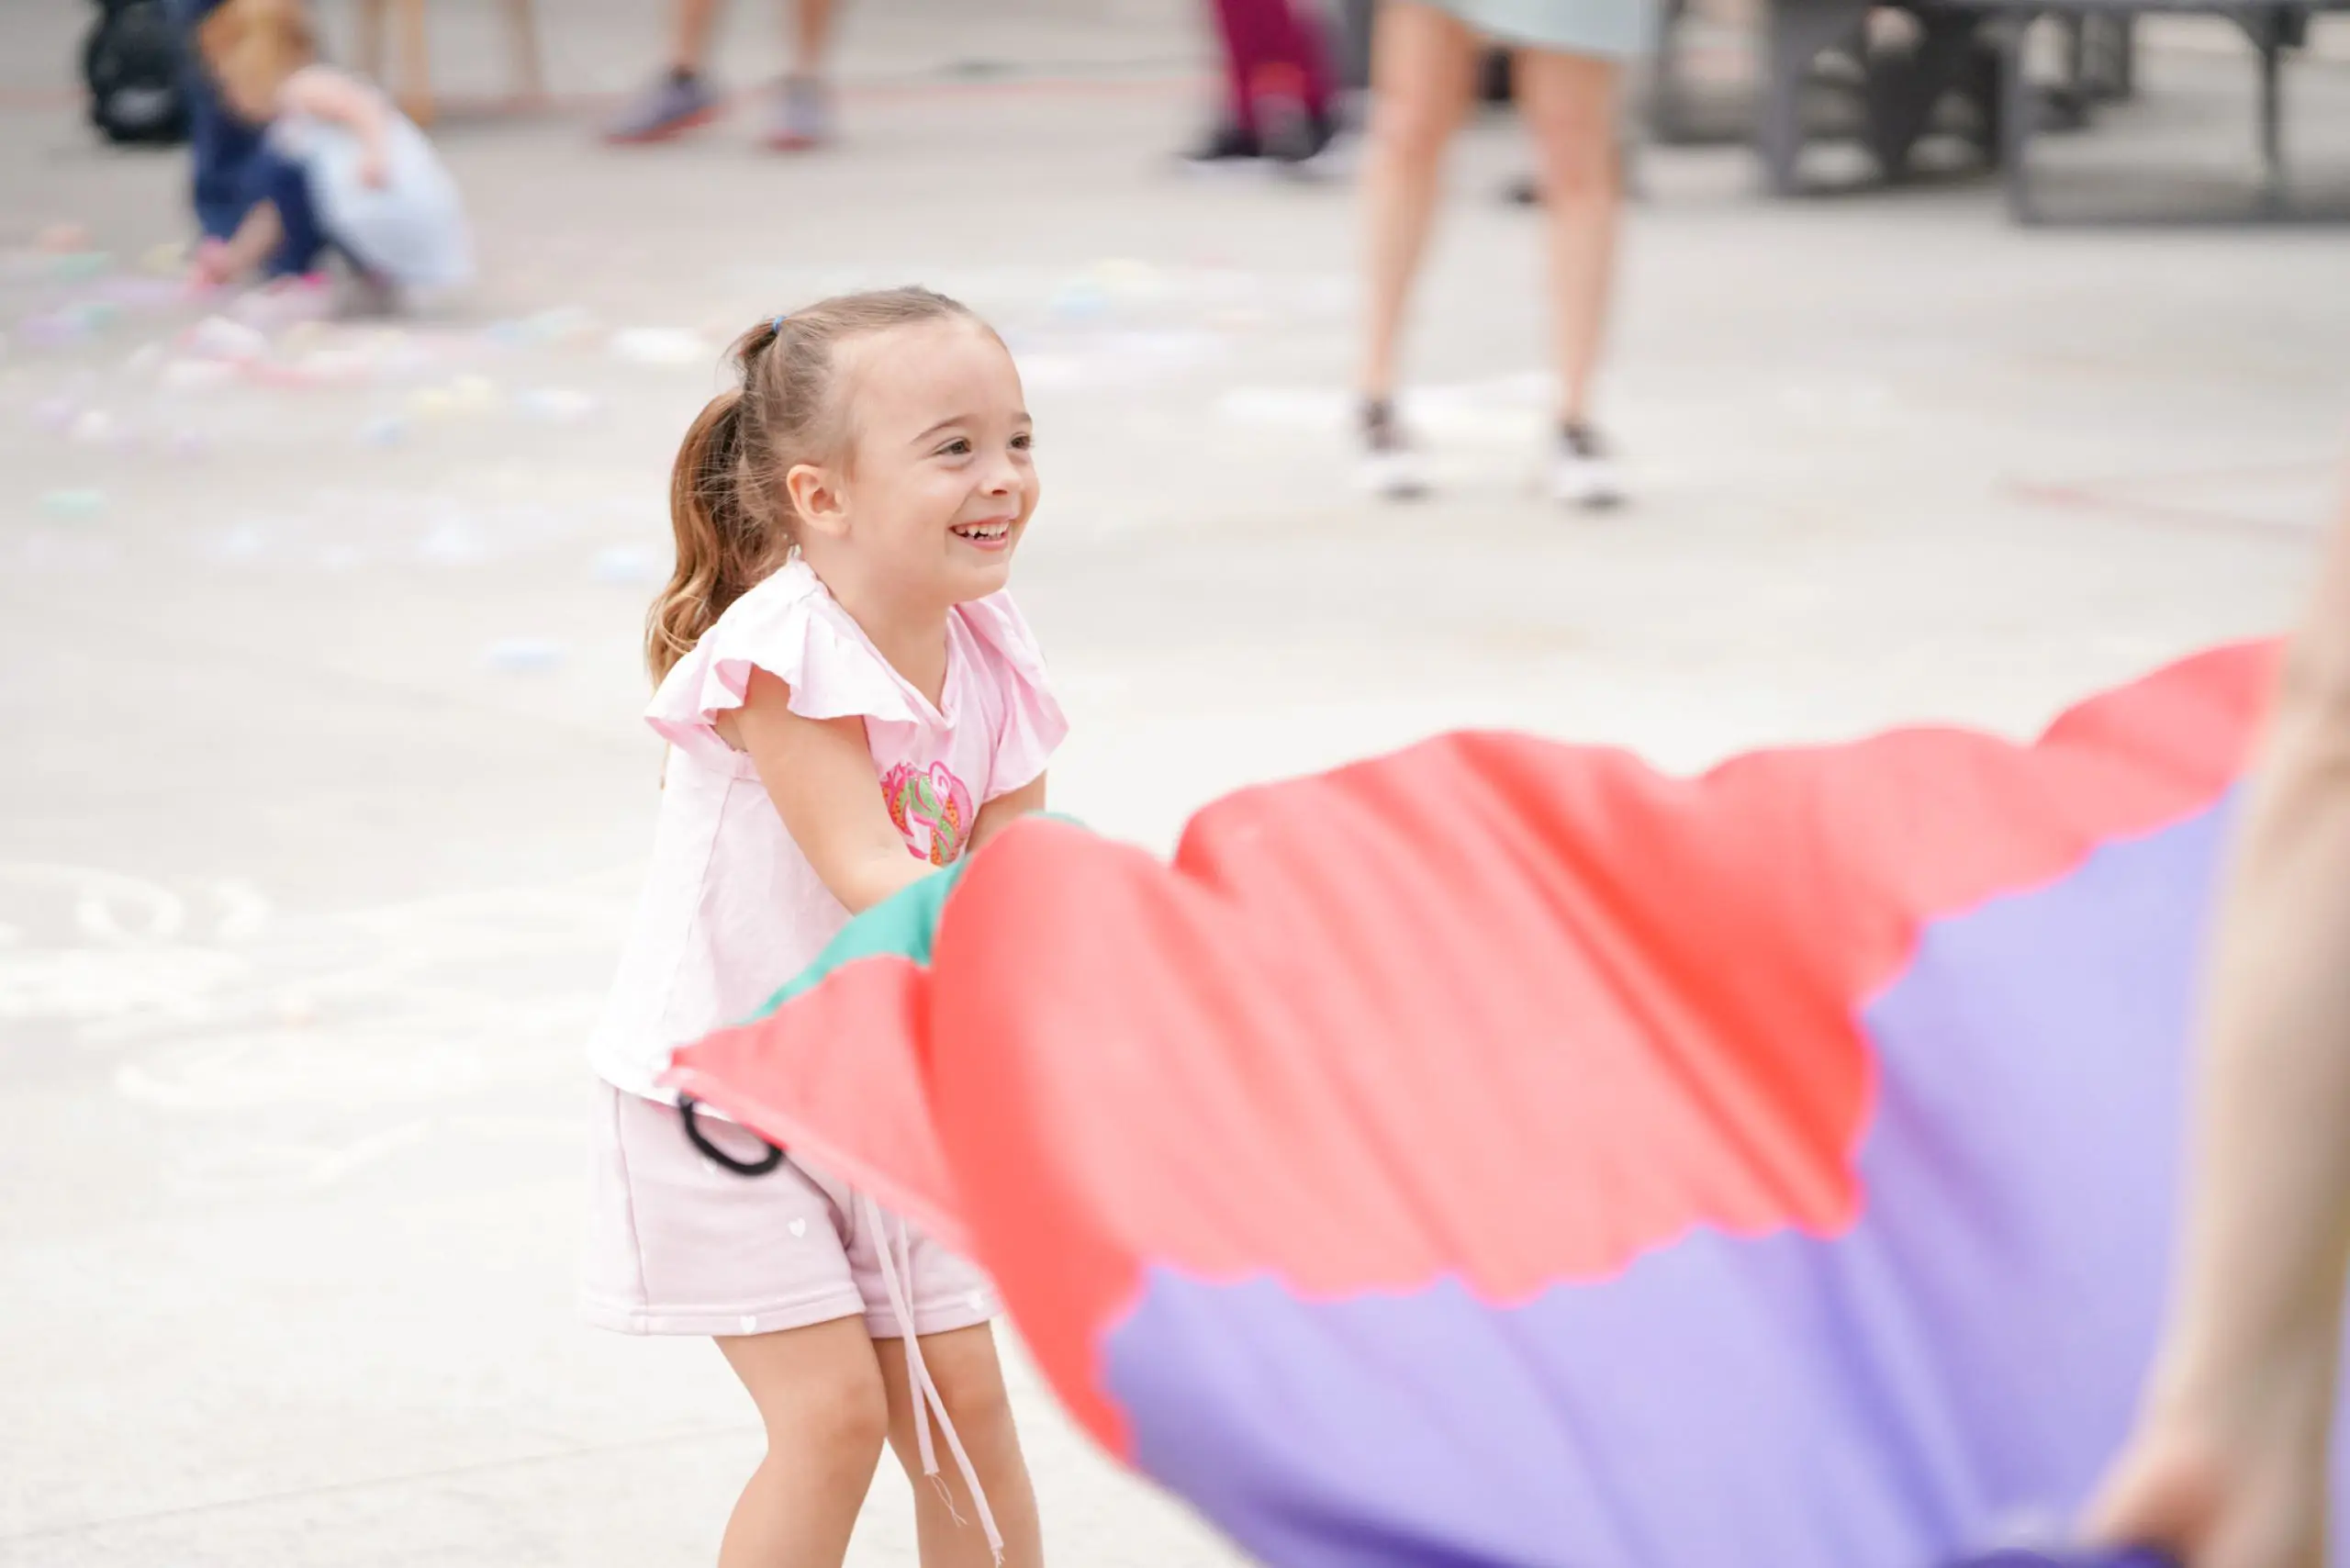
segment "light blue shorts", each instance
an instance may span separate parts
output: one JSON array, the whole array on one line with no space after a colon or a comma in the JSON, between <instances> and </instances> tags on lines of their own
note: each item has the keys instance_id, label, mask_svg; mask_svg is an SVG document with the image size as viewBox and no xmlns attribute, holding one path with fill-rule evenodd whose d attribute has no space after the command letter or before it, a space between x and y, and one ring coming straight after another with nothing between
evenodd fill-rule
<instances>
[{"instance_id":1,"label":"light blue shorts","mask_svg":"<svg viewBox=\"0 0 2350 1568\"><path fill-rule=\"evenodd\" d=\"M1657 20L1652 0L1434 0L1435 4L1477 31L1499 43L1620 60L1651 51Z\"/></svg>"}]
</instances>

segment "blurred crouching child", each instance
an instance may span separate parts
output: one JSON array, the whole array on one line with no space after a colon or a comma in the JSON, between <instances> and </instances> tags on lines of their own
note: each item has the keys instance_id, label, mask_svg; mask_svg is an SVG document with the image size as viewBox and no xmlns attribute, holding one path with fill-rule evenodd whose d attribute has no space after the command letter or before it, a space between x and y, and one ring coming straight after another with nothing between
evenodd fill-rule
<instances>
[{"instance_id":1,"label":"blurred crouching child","mask_svg":"<svg viewBox=\"0 0 2350 1568\"><path fill-rule=\"evenodd\" d=\"M455 184L420 130L373 85L319 62L313 28L301 0L225 0L197 28L202 59L233 116L264 130L265 147L241 195L248 204L232 234L205 240L196 255L195 280L208 286L233 284L257 274L269 279L300 278L319 272L328 251L341 252L367 287L386 302L426 303L469 282L473 274L471 242Z\"/></svg>"}]
</instances>

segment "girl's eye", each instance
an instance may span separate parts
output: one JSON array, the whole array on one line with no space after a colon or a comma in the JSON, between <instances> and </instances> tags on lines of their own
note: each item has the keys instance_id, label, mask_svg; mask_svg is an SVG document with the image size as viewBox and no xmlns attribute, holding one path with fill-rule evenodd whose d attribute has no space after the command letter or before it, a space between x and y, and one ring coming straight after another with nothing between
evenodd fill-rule
<instances>
[{"instance_id":1,"label":"girl's eye","mask_svg":"<svg viewBox=\"0 0 2350 1568\"><path fill-rule=\"evenodd\" d=\"M940 455L968 455L973 449L969 439L957 437L952 440L940 448Z\"/></svg>"},{"instance_id":2,"label":"girl's eye","mask_svg":"<svg viewBox=\"0 0 2350 1568\"><path fill-rule=\"evenodd\" d=\"M1015 450L1025 452L1033 449L1034 438L1032 433L1023 432L1013 436L1012 444Z\"/></svg>"}]
</instances>

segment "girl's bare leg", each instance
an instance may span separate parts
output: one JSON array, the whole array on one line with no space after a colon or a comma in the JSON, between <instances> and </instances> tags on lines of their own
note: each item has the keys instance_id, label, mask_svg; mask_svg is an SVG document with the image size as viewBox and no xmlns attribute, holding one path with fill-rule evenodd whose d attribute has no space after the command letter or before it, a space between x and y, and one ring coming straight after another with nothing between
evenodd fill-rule
<instances>
[{"instance_id":1,"label":"girl's bare leg","mask_svg":"<svg viewBox=\"0 0 2350 1568\"><path fill-rule=\"evenodd\" d=\"M768 1450L741 1495L724 1532L719 1568L840 1568L890 1428L890 1407L872 1344L860 1318L849 1317L799 1329L715 1341L759 1407Z\"/></svg>"}]
</instances>

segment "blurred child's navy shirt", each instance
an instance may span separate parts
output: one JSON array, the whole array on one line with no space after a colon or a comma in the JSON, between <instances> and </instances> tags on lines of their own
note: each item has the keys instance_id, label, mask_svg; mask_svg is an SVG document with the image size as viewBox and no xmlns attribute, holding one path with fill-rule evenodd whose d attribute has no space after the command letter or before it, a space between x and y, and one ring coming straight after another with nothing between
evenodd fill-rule
<instances>
[{"instance_id":1,"label":"blurred child's navy shirt","mask_svg":"<svg viewBox=\"0 0 2350 1568\"><path fill-rule=\"evenodd\" d=\"M315 264L320 246L301 170L267 144L263 128L248 125L228 110L204 65L196 39L197 27L223 0L168 0L183 42L185 91L189 115L194 206L204 235L224 240L231 236L257 201L268 198L278 207L286 238L264 269L274 276L307 272Z\"/></svg>"}]
</instances>

